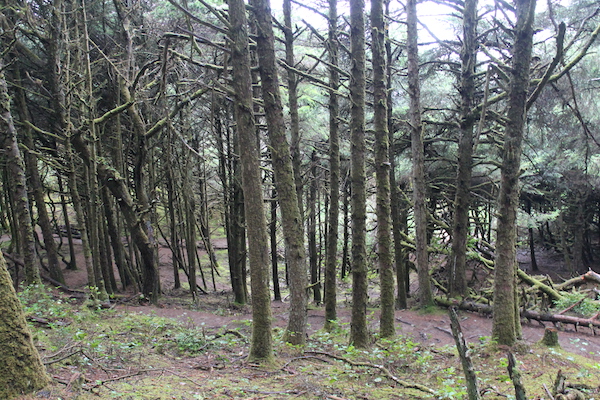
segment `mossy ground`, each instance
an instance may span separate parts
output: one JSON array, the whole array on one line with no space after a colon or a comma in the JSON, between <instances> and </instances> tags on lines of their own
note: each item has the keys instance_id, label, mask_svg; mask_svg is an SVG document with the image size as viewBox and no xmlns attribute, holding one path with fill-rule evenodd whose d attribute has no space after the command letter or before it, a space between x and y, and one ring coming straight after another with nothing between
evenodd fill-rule
<instances>
[{"instance_id":1,"label":"mossy ground","mask_svg":"<svg viewBox=\"0 0 600 400\"><path fill-rule=\"evenodd\" d=\"M274 329L276 365L263 366L246 363L251 326L249 321L239 321L234 327L207 328L197 323L132 312L128 310L93 310L84 305L72 304L54 294L33 296L30 292L26 310L31 314L51 316L48 324L33 326L38 347L54 381L49 388L25 399L87 400L96 399L148 400L167 399L189 400L208 399L423 399L436 398L465 399L466 387L456 350L451 345L431 347L423 345L404 335L399 325L397 338L375 341L369 350L359 350L348 344L348 325L341 324L331 333L320 331L312 333L304 349L287 345L281 340L283 332L279 327ZM574 355L560 349L533 345L520 347L516 353L529 398L547 398L544 386L550 389L559 369L568 377L568 381L587 389L588 398L600 397L600 360ZM514 392L506 368L506 351L492 348L485 337L470 345L484 400L513 398ZM382 366L400 381L423 385L434 390L436 395L402 387L376 366ZM226 305L213 310L222 315ZM359 366L355 363L370 363L374 366ZM336 359L328 355L341 357L351 362Z\"/></svg>"}]
</instances>

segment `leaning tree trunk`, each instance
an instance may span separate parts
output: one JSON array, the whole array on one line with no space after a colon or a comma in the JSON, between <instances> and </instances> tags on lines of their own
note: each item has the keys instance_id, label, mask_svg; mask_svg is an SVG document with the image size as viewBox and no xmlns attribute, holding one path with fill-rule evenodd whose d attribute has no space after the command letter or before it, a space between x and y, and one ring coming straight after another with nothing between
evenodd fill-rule
<instances>
[{"instance_id":1,"label":"leaning tree trunk","mask_svg":"<svg viewBox=\"0 0 600 400\"><path fill-rule=\"evenodd\" d=\"M306 341L307 313L306 307L307 299L306 289L308 282L302 217L300 211L296 192L293 167L291 160L290 147L287 141L275 54L271 12L269 0L252 0L251 4L256 18L257 30L257 51L261 81L262 95L268 128L268 135L270 140L272 160L281 211L283 232L286 244L290 287L290 303L288 324L286 330L285 340L292 344L302 344Z\"/></svg>"},{"instance_id":2,"label":"leaning tree trunk","mask_svg":"<svg viewBox=\"0 0 600 400\"><path fill-rule=\"evenodd\" d=\"M472 169L472 159L474 139L473 134L475 119L472 109L475 95L475 73L477 46L477 0L466 0L463 9L463 37L461 53L461 74L459 84L459 90L461 95L460 112L460 136L458 146L458 163L456 185L456 191L454 203L454 216L452 228L452 248L449 273L449 290L451 296L464 296L467 291L466 264L467 240L469 229L470 192Z\"/></svg>"},{"instance_id":3,"label":"leaning tree trunk","mask_svg":"<svg viewBox=\"0 0 600 400\"><path fill-rule=\"evenodd\" d=\"M253 361L272 362L273 358L271 323L271 311L269 287L269 271L267 227L263 201L258 142L255 135L255 123L253 111L253 96L249 49L248 27L244 0L229 0L229 21L231 25L229 33L232 43L231 47L233 87L236 95L234 104L240 153L245 205L245 214L248 230L248 255L250 264L252 307L253 322L252 327L252 337L248 360Z\"/></svg>"},{"instance_id":4,"label":"leaning tree trunk","mask_svg":"<svg viewBox=\"0 0 600 400\"><path fill-rule=\"evenodd\" d=\"M406 5L407 13L407 34L408 82L410 102L409 121L411 132L413 190L415 237L415 262L418 274L419 290L419 303L422 308L434 305L429 274L427 243L427 218L426 195L426 186L424 166L424 156L423 125L421 120L420 101L420 95L417 24L416 0L408 0Z\"/></svg>"},{"instance_id":5,"label":"leaning tree trunk","mask_svg":"<svg viewBox=\"0 0 600 400\"><path fill-rule=\"evenodd\" d=\"M339 74L337 68L338 62L337 25L337 0L329 0L329 36L328 40L329 52L329 61L331 65L329 69L329 85L331 89L329 93L329 161L330 166L329 181L329 198L328 225L326 247L326 260L324 278L325 330L331 330L337 318L336 268L338 260L338 243L340 180L340 155L339 124L338 120L339 108L337 92L339 85Z\"/></svg>"},{"instance_id":6,"label":"leaning tree trunk","mask_svg":"<svg viewBox=\"0 0 600 400\"><path fill-rule=\"evenodd\" d=\"M365 134L365 31L364 0L350 0L350 9L351 51L352 64L350 90L351 105L351 121L350 125L351 139L351 188L352 218L352 274L353 280L350 342L358 348L366 348L369 344L369 337L366 319L367 295L366 225L366 185L365 162L366 147Z\"/></svg>"},{"instance_id":7,"label":"leaning tree trunk","mask_svg":"<svg viewBox=\"0 0 600 400\"><path fill-rule=\"evenodd\" d=\"M5 259L0 251L0 343L3 343L0 347L0 399L11 399L21 395L30 393L43 388L51 382L46 372L37 350L34 345L21 305L14 289L10 275L7 270Z\"/></svg>"},{"instance_id":8,"label":"leaning tree trunk","mask_svg":"<svg viewBox=\"0 0 600 400\"><path fill-rule=\"evenodd\" d=\"M24 164L17 140L17 132L12 117L9 97L4 72L4 62L0 57L0 131L2 134L0 137L0 144L2 147L6 164L10 175L15 202L14 206L17 212L19 231L25 271L25 280L26 284L33 284L40 282L40 273L35 261L35 244L33 236L33 230L30 212L30 206L28 198Z\"/></svg>"},{"instance_id":9,"label":"leaning tree trunk","mask_svg":"<svg viewBox=\"0 0 600 400\"><path fill-rule=\"evenodd\" d=\"M383 0L371 0L372 53L373 73L373 88L375 144L375 162L377 190L376 199L377 233L380 281L380 301L381 305L380 324L380 338L392 337L395 333L395 323L394 312L395 308L394 293L394 281L392 251L391 220L389 142L387 106L387 97L385 42L387 29L384 17Z\"/></svg>"},{"instance_id":10,"label":"leaning tree trunk","mask_svg":"<svg viewBox=\"0 0 600 400\"><path fill-rule=\"evenodd\" d=\"M492 336L501 345L514 345L520 333L520 323L516 293L516 271L518 267L516 262L517 214L519 203L519 180L523 133L526 120L526 109L533 38L533 26L536 0L516 0L517 23L514 32L515 40L513 46L511 76L508 98L508 107L503 150L500 189L498 204L498 216L494 287Z\"/></svg>"}]
</instances>

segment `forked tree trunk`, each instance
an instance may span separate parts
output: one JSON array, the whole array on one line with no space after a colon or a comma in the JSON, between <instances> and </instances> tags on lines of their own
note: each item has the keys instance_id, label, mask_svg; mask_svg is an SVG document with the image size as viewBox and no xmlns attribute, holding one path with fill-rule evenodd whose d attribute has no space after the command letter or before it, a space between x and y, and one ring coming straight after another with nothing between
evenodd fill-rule
<instances>
[{"instance_id":1,"label":"forked tree trunk","mask_svg":"<svg viewBox=\"0 0 600 400\"><path fill-rule=\"evenodd\" d=\"M0 251L0 343L3 343L0 347L0 399L10 399L42 389L50 383L49 379L33 341L20 303L15 292L10 275L7 270L6 261Z\"/></svg>"},{"instance_id":2,"label":"forked tree trunk","mask_svg":"<svg viewBox=\"0 0 600 400\"><path fill-rule=\"evenodd\" d=\"M415 262L418 274L419 290L419 306L423 308L433 305L433 299L429 271L427 245L428 245L427 234L426 179L425 181L423 127L421 116L419 70L416 0L408 0L406 5L407 13L407 32L408 82L410 102L409 119L411 134L412 160L413 196L415 235Z\"/></svg>"},{"instance_id":3,"label":"forked tree trunk","mask_svg":"<svg viewBox=\"0 0 600 400\"><path fill-rule=\"evenodd\" d=\"M365 33L364 0L350 0L351 53L352 63L350 89L351 111L350 132L351 136L351 184L352 222L352 305L350 342L358 348L365 348L369 346L369 334L366 320L367 292L366 226L366 186L365 163L366 152L365 127Z\"/></svg>"},{"instance_id":4,"label":"forked tree trunk","mask_svg":"<svg viewBox=\"0 0 600 400\"><path fill-rule=\"evenodd\" d=\"M271 12L269 0L251 0L257 26L257 51L263 99L271 148L272 160L282 218L282 225L286 246L290 285L290 301L288 325L286 329L285 340L292 344L302 344L306 341L307 313L306 307L307 299L306 288L308 284L306 258L304 242L303 222L299 207L295 184L294 172L291 160L290 148L286 135L276 62Z\"/></svg>"},{"instance_id":5,"label":"forked tree trunk","mask_svg":"<svg viewBox=\"0 0 600 400\"><path fill-rule=\"evenodd\" d=\"M255 134L255 123L253 111L253 99L249 49L248 27L244 0L229 0L229 21L231 25L229 35L232 43L231 47L233 87L236 95L234 106L238 133L245 204L245 213L248 230L248 253L250 265L252 306L253 323L251 345L248 358L251 361L272 362L273 358L271 323L271 304L268 281L269 277L268 242L265 212L263 204L262 187L258 144Z\"/></svg>"},{"instance_id":6,"label":"forked tree trunk","mask_svg":"<svg viewBox=\"0 0 600 400\"><path fill-rule=\"evenodd\" d=\"M338 119L339 109L338 98L336 92L339 87L339 74L336 68L338 64L337 21L338 17L337 8L337 0L329 0L329 35L328 39L330 68L329 69L329 85L332 89L329 93L329 165L330 170L329 179L329 196L328 225L326 247L326 260L324 278L325 321L324 330L331 330L334 326L333 322L337 320L336 268L338 261L338 248L339 208L340 184L340 161L339 124Z\"/></svg>"},{"instance_id":7,"label":"forked tree trunk","mask_svg":"<svg viewBox=\"0 0 600 400\"><path fill-rule=\"evenodd\" d=\"M395 323L394 312L395 308L394 293L394 279L392 253L391 216L389 144L387 94L385 45L387 33L387 25L384 19L384 0L371 0L371 9L373 81L373 88L375 144L375 162L377 190L376 199L378 259L380 279L380 338L392 337L395 333Z\"/></svg>"},{"instance_id":8,"label":"forked tree trunk","mask_svg":"<svg viewBox=\"0 0 600 400\"><path fill-rule=\"evenodd\" d=\"M499 344L512 346L520 336L520 320L518 310L518 299L516 295L516 245L517 233L516 226L519 203L519 179L521 164L522 141L526 117L526 109L533 38L533 28L536 0L516 0L517 23L514 31L511 76L508 98L508 107L503 150L500 189L498 204L498 216L494 287L492 336Z\"/></svg>"}]
</instances>

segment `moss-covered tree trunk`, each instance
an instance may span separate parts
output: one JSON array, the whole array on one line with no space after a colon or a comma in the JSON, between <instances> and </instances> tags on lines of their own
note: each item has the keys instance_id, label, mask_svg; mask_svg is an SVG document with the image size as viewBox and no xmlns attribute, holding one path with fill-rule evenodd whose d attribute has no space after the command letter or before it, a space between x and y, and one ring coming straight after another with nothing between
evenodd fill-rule
<instances>
[{"instance_id":1,"label":"moss-covered tree trunk","mask_svg":"<svg viewBox=\"0 0 600 400\"><path fill-rule=\"evenodd\" d=\"M421 118L418 44L417 23L416 0L408 0L406 4L407 16L407 37L408 89L410 100L409 121L411 133L413 194L415 237L415 262L418 274L419 290L419 304L422 308L433 305L433 299L429 271L427 245L428 245L427 234L426 179L425 181L423 126Z\"/></svg>"},{"instance_id":2,"label":"moss-covered tree trunk","mask_svg":"<svg viewBox=\"0 0 600 400\"><path fill-rule=\"evenodd\" d=\"M6 262L0 251L0 344L0 398L9 399L44 388L50 381L33 342L22 308L12 284L11 278L6 268Z\"/></svg>"},{"instance_id":3,"label":"moss-covered tree trunk","mask_svg":"<svg viewBox=\"0 0 600 400\"><path fill-rule=\"evenodd\" d=\"M461 74L459 80L459 90L461 95L460 112L460 135L458 147L458 162L454 208L454 216L452 228L452 249L449 273L449 290L451 296L464 296L467 291L466 264L467 239L469 227L470 193L472 171L473 137L473 132L475 121L474 114L472 110L475 93L475 73L477 45L477 0L466 0L463 9L463 37L461 53Z\"/></svg>"},{"instance_id":4,"label":"moss-covered tree trunk","mask_svg":"<svg viewBox=\"0 0 600 400\"><path fill-rule=\"evenodd\" d=\"M333 89L329 91L329 196L328 225L326 248L326 258L324 278L325 329L330 330L333 326L332 322L337 320L336 268L338 261L338 246L340 179L340 158L339 125L338 118L339 110L338 97L336 92L339 87L339 74L336 68L338 64L337 23L337 0L329 0L329 29L328 33L329 61L331 65L329 69L329 86Z\"/></svg>"},{"instance_id":5,"label":"moss-covered tree trunk","mask_svg":"<svg viewBox=\"0 0 600 400\"><path fill-rule=\"evenodd\" d=\"M291 70L287 70L288 98L288 104L290 120L290 151L294 173L294 180L299 208L301 216L303 216L303 182L301 174L300 129L298 107L298 76ZM294 54L294 41L295 37L292 23L291 0L283 0L284 24L285 52L286 63L290 66L295 67Z\"/></svg>"},{"instance_id":6,"label":"moss-covered tree trunk","mask_svg":"<svg viewBox=\"0 0 600 400\"><path fill-rule=\"evenodd\" d=\"M299 208L289 144L286 135L276 62L271 12L269 0L252 0L251 2L256 20L257 30L257 51L262 92L271 149L272 160L282 218L283 233L286 244L290 289L290 303L288 324L286 330L285 340L292 344L304 344L306 337L307 313L306 307L307 299L306 289L308 285L307 269L302 216Z\"/></svg>"},{"instance_id":7,"label":"moss-covered tree trunk","mask_svg":"<svg viewBox=\"0 0 600 400\"><path fill-rule=\"evenodd\" d=\"M380 337L384 338L393 336L395 332L394 325L395 321L394 314L395 305L394 296L394 281L392 251L391 222L390 185L389 140L387 117L387 90L385 44L387 28L384 18L384 5L383 0L371 0L371 42L373 71L375 150L376 188L377 192L376 197L378 260L380 279L380 300L381 304L380 323Z\"/></svg>"},{"instance_id":8,"label":"moss-covered tree trunk","mask_svg":"<svg viewBox=\"0 0 600 400\"><path fill-rule=\"evenodd\" d=\"M519 203L519 179L521 164L522 141L526 117L526 109L533 38L533 28L536 0L516 0L517 19L514 36L508 103L502 160L500 191L498 201L498 213L493 307L493 321L492 336L499 344L511 346L515 343L520 332L520 321L518 311L518 300L516 296L516 269L518 268L516 260L517 214Z\"/></svg>"},{"instance_id":9,"label":"moss-covered tree trunk","mask_svg":"<svg viewBox=\"0 0 600 400\"><path fill-rule=\"evenodd\" d=\"M369 335L366 321L367 291L366 228L366 185L365 162L366 152L365 123L365 31L364 0L350 0L351 53L352 65L350 86L351 114L350 130L351 138L351 175L352 265L352 305L350 342L359 348L369 347Z\"/></svg>"},{"instance_id":10,"label":"moss-covered tree trunk","mask_svg":"<svg viewBox=\"0 0 600 400\"><path fill-rule=\"evenodd\" d=\"M28 284L33 284L40 281L40 273L35 260L35 244L33 236L33 230L27 188L23 158L17 140L17 132L12 118L10 100L8 93L4 72L4 62L0 57L0 143L7 168L12 185L13 195L18 222L21 247L23 253L23 257L25 273L25 282Z\"/></svg>"},{"instance_id":11,"label":"moss-covered tree trunk","mask_svg":"<svg viewBox=\"0 0 600 400\"><path fill-rule=\"evenodd\" d=\"M233 87L236 95L234 107L238 133L245 204L245 214L248 230L248 253L250 266L252 307L253 318L251 346L248 359L252 361L270 362L273 358L271 323L271 311L269 287L269 266L266 218L263 202L258 143L255 134L255 123L253 109L252 79L251 75L247 18L244 0L229 0L229 21L231 25L229 33L232 43L231 47Z\"/></svg>"}]
</instances>

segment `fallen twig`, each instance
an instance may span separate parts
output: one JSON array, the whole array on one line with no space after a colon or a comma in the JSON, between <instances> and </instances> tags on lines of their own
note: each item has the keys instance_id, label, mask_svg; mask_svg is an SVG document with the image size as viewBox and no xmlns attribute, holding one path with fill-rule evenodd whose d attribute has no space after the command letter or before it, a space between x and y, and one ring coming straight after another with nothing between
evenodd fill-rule
<instances>
[{"instance_id":1,"label":"fallen twig","mask_svg":"<svg viewBox=\"0 0 600 400\"><path fill-rule=\"evenodd\" d=\"M356 367L367 367L377 369L380 371L390 379L400 385L406 388L412 389L416 389L421 391L435 395L437 393L432 389L420 384L415 384L411 383L401 380L392 374L388 369L381 365L378 365L367 362L355 362L344 357L329 353L325 352L317 351L306 351L305 353L324 355L325 356L342 361Z\"/></svg>"}]
</instances>

